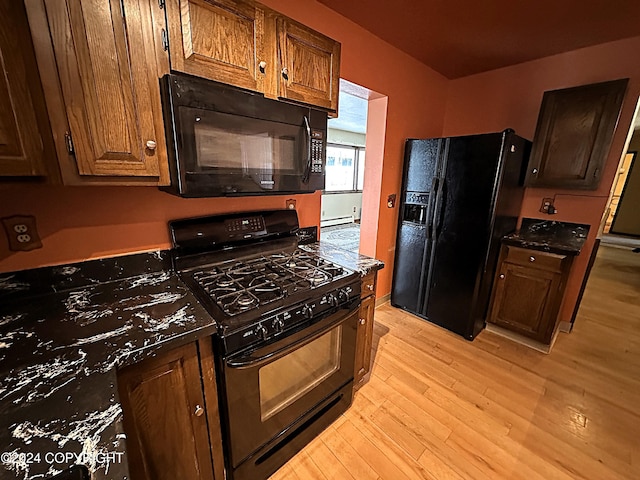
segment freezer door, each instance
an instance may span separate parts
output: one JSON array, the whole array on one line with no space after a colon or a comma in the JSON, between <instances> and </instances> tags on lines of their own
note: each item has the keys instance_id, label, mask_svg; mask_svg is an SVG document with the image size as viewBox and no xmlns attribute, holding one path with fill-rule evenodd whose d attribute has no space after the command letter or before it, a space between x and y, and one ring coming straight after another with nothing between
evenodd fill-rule
<instances>
[{"instance_id":1,"label":"freezer door","mask_svg":"<svg viewBox=\"0 0 640 480\"><path fill-rule=\"evenodd\" d=\"M433 213L434 195L432 191L437 185L437 175L443 139L428 139L426 140L407 140L405 147L405 161L399 223L396 241L396 252L391 297L391 302L394 306L405 309L413 313L420 313L424 295L430 254L429 240L433 222Z\"/></svg>"},{"instance_id":2,"label":"freezer door","mask_svg":"<svg viewBox=\"0 0 640 480\"><path fill-rule=\"evenodd\" d=\"M409 311L413 313L419 314L422 297L422 291L419 286L424 283L423 276L423 259L429 256L430 252L426 226L421 224L409 222L403 222L400 226L398 233L394 274L391 296L392 305Z\"/></svg>"},{"instance_id":3,"label":"freezer door","mask_svg":"<svg viewBox=\"0 0 640 480\"><path fill-rule=\"evenodd\" d=\"M423 301L421 314L429 320L469 339L473 338L473 321L471 317L475 300L476 289L481 277L489 242L503 140L504 133L497 133L453 138L449 139L443 165L444 170L437 194L434 210L433 245L430 262L429 287Z\"/></svg>"},{"instance_id":4,"label":"freezer door","mask_svg":"<svg viewBox=\"0 0 640 480\"><path fill-rule=\"evenodd\" d=\"M403 188L403 194L407 192L430 192L433 177L437 175L438 161L444 139L437 139L415 140L410 139L406 141L405 148L405 161Z\"/></svg>"}]
</instances>

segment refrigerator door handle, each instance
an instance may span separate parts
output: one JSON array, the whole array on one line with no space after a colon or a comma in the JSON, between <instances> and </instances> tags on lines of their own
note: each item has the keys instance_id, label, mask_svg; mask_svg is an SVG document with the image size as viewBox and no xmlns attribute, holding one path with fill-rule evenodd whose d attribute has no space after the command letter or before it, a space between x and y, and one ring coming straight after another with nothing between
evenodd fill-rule
<instances>
[{"instance_id":1,"label":"refrigerator door handle","mask_svg":"<svg viewBox=\"0 0 640 480\"><path fill-rule=\"evenodd\" d=\"M433 232L436 237L440 235L441 231L441 227L444 219L444 198L446 194L446 184L444 180L440 183L440 187L436 201L436 206L434 214L435 224L434 232Z\"/></svg>"},{"instance_id":2,"label":"refrigerator door handle","mask_svg":"<svg viewBox=\"0 0 640 480\"><path fill-rule=\"evenodd\" d=\"M433 235L433 223L434 225L433 216L433 209L435 202L434 194L437 198L437 191L440 179L434 176L432 180L431 190L427 207L426 221L427 231L427 239L431 239Z\"/></svg>"}]
</instances>

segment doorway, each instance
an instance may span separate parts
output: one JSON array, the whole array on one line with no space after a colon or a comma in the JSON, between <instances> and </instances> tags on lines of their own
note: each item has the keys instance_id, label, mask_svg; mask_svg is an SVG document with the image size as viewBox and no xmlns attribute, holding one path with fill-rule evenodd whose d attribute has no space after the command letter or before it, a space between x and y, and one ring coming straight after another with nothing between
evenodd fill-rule
<instances>
[{"instance_id":1,"label":"doorway","mask_svg":"<svg viewBox=\"0 0 640 480\"><path fill-rule=\"evenodd\" d=\"M636 114L633 133L626 151L619 166L613 185L602 231L602 243L621 246L640 247L640 216L637 209L640 204L640 162L638 153L640 149L640 115Z\"/></svg>"},{"instance_id":2,"label":"doorway","mask_svg":"<svg viewBox=\"0 0 640 480\"><path fill-rule=\"evenodd\" d=\"M339 96L339 116L328 121L325 187L321 197L321 226L320 239L324 242L330 243L346 250L358 253L360 248L360 230L364 189L365 185L367 121L370 91L341 78Z\"/></svg>"}]
</instances>

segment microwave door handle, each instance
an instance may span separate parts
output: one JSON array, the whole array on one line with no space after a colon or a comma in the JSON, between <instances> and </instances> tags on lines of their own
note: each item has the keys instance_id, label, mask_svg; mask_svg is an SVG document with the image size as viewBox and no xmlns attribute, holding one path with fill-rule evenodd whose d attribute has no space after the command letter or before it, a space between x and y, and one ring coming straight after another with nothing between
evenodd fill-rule
<instances>
[{"instance_id":1,"label":"microwave door handle","mask_svg":"<svg viewBox=\"0 0 640 480\"><path fill-rule=\"evenodd\" d=\"M307 136L307 162L305 170L303 177L303 183L308 183L311 167L311 130L309 122L307 116L304 116L305 129Z\"/></svg>"}]
</instances>

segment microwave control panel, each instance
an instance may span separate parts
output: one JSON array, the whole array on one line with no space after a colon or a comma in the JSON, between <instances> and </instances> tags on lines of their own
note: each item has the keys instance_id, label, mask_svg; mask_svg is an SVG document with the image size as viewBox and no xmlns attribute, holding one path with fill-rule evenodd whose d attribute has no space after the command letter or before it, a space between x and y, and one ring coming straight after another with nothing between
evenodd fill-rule
<instances>
[{"instance_id":1,"label":"microwave control panel","mask_svg":"<svg viewBox=\"0 0 640 480\"><path fill-rule=\"evenodd\" d=\"M312 130L311 135L311 173L317 173L321 174L323 170L324 157L323 153L324 137L324 132L320 130Z\"/></svg>"}]
</instances>

